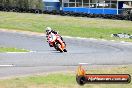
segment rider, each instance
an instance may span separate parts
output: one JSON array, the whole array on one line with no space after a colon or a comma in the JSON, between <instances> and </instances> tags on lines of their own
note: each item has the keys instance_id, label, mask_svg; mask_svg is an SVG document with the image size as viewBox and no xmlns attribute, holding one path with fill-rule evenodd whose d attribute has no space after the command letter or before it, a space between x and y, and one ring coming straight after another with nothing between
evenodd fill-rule
<instances>
[{"instance_id":1,"label":"rider","mask_svg":"<svg viewBox=\"0 0 132 88\"><path fill-rule=\"evenodd\" d=\"M63 38L57 33L59 32L55 32L57 31L51 29L50 27L46 27L46 36L48 39L48 35L52 33L54 34L58 34L60 37L63 42Z\"/></svg>"},{"instance_id":2,"label":"rider","mask_svg":"<svg viewBox=\"0 0 132 88\"><path fill-rule=\"evenodd\" d=\"M58 34L58 32L56 32L56 31L51 29L50 27L46 27L46 37L48 42L48 38L49 34L53 33L54 34ZM63 41L63 38L59 35L62 41ZM50 44L49 42L49 46L52 47L54 47Z\"/></svg>"},{"instance_id":3,"label":"rider","mask_svg":"<svg viewBox=\"0 0 132 88\"><path fill-rule=\"evenodd\" d=\"M50 27L46 27L46 38L52 31L52 33L57 34L59 33L57 32L56 31L51 29Z\"/></svg>"}]
</instances>

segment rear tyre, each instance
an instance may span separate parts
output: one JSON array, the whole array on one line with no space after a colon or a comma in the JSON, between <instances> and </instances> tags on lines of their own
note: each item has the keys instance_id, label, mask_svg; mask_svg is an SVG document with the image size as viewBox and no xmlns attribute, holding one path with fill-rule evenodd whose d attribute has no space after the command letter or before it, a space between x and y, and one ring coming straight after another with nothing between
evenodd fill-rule
<instances>
[{"instance_id":1,"label":"rear tyre","mask_svg":"<svg viewBox=\"0 0 132 88\"><path fill-rule=\"evenodd\" d=\"M61 45L58 41L56 44L56 50L62 52L64 51L60 48L61 46Z\"/></svg>"}]
</instances>

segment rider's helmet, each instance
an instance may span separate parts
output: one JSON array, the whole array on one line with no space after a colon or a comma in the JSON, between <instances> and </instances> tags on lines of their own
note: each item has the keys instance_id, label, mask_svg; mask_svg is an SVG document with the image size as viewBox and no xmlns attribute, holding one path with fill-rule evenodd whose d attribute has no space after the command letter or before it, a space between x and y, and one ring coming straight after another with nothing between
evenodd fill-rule
<instances>
[{"instance_id":1,"label":"rider's helmet","mask_svg":"<svg viewBox=\"0 0 132 88\"><path fill-rule=\"evenodd\" d=\"M46 27L46 33L49 34L51 33L52 29L50 27Z\"/></svg>"}]
</instances>

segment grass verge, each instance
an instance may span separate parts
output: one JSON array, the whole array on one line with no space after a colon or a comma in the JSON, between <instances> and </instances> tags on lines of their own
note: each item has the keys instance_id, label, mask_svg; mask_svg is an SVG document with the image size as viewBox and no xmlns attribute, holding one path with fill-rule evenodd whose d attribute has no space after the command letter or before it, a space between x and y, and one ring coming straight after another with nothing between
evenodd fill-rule
<instances>
[{"instance_id":1,"label":"grass verge","mask_svg":"<svg viewBox=\"0 0 132 88\"><path fill-rule=\"evenodd\" d=\"M38 32L44 32L44 27L45 29L48 25L49 26L56 30L60 32L61 35L64 35L78 37L95 38L112 40L116 40L120 41L123 40L128 41L132 41L132 39L124 39L114 38L110 37L111 34L116 33L127 33L132 34L132 23L131 21L119 20L112 20L104 19L92 18L72 17L62 16L52 15L40 14L22 13L4 12L0 12L0 28L13 29L29 31Z\"/></svg>"},{"instance_id":2,"label":"grass verge","mask_svg":"<svg viewBox=\"0 0 132 88\"><path fill-rule=\"evenodd\" d=\"M4 47L0 47L0 53L3 52L30 52L27 50L23 49L11 48Z\"/></svg>"},{"instance_id":3,"label":"grass verge","mask_svg":"<svg viewBox=\"0 0 132 88\"><path fill-rule=\"evenodd\" d=\"M51 74L42 75L26 77L17 78L9 79L0 80L0 88L132 88L132 83L128 84L87 84L83 86L79 86L76 82L75 78L75 74L73 73L49 73ZM88 70L88 73L98 74L96 73L105 74L111 74L109 73L118 74L128 74L132 75L132 65L127 66L115 67L110 68L96 69Z\"/></svg>"}]
</instances>

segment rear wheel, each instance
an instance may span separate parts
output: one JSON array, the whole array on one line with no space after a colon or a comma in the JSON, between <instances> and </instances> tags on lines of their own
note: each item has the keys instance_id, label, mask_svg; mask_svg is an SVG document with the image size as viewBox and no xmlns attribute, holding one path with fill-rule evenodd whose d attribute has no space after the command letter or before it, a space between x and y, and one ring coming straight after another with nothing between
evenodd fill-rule
<instances>
[{"instance_id":1,"label":"rear wheel","mask_svg":"<svg viewBox=\"0 0 132 88\"><path fill-rule=\"evenodd\" d=\"M58 41L55 45L56 48L54 48L58 51L63 52L62 47L61 49L61 45Z\"/></svg>"}]
</instances>

